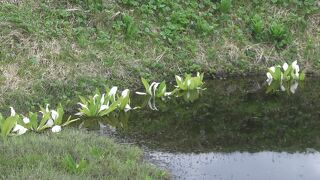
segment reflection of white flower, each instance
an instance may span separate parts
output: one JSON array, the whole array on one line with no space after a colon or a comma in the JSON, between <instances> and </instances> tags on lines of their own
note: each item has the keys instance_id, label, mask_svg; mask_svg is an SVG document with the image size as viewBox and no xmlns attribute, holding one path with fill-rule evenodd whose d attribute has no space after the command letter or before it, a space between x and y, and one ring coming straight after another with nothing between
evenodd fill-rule
<instances>
[{"instance_id":1,"label":"reflection of white flower","mask_svg":"<svg viewBox=\"0 0 320 180\"><path fill-rule=\"evenodd\" d=\"M57 133L61 131L62 128L60 127L62 126L56 125L54 126L53 126L51 130L52 130L53 133Z\"/></svg>"},{"instance_id":2,"label":"reflection of white flower","mask_svg":"<svg viewBox=\"0 0 320 180\"><path fill-rule=\"evenodd\" d=\"M282 67L285 72L288 68L289 67L287 63L284 63Z\"/></svg>"},{"instance_id":3,"label":"reflection of white flower","mask_svg":"<svg viewBox=\"0 0 320 180\"><path fill-rule=\"evenodd\" d=\"M30 119L27 117L23 117L23 122L26 124L30 123Z\"/></svg>"},{"instance_id":4,"label":"reflection of white flower","mask_svg":"<svg viewBox=\"0 0 320 180\"><path fill-rule=\"evenodd\" d=\"M299 84L297 83L299 82L296 82L290 86L290 91L293 95L295 93L297 89Z\"/></svg>"},{"instance_id":5,"label":"reflection of white flower","mask_svg":"<svg viewBox=\"0 0 320 180\"><path fill-rule=\"evenodd\" d=\"M51 127L54 125L54 121L51 119L50 119L46 122L46 126Z\"/></svg>"},{"instance_id":6,"label":"reflection of white flower","mask_svg":"<svg viewBox=\"0 0 320 180\"><path fill-rule=\"evenodd\" d=\"M16 113L13 107L10 107L11 115L11 116L15 116L16 114Z\"/></svg>"},{"instance_id":7,"label":"reflection of white flower","mask_svg":"<svg viewBox=\"0 0 320 180\"><path fill-rule=\"evenodd\" d=\"M18 124L15 124L17 125L13 128L12 132L18 134L16 135L21 135L27 132L28 129L27 129L24 127Z\"/></svg>"}]
</instances>

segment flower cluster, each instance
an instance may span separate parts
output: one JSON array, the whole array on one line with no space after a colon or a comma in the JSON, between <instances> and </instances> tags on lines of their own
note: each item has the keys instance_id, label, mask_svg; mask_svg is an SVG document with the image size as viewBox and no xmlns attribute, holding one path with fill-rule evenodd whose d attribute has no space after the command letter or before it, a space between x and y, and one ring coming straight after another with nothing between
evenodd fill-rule
<instances>
[{"instance_id":1,"label":"flower cluster","mask_svg":"<svg viewBox=\"0 0 320 180\"><path fill-rule=\"evenodd\" d=\"M271 84L273 80L277 81L281 81L286 80L284 81L299 80L304 80L305 76L305 74L304 72L300 72L300 68L296 61L294 61L290 66L286 63L283 64L282 67L280 65L274 66L269 68L267 74L266 72L267 78L267 82L269 86Z\"/></svg>"}]
</instances>

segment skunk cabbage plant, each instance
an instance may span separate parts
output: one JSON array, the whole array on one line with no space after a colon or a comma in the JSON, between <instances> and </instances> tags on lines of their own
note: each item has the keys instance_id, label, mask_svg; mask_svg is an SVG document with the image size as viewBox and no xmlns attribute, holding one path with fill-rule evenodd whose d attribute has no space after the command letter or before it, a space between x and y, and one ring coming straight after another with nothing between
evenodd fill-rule
<instances>
[{"instance_id":1,"label":"skunk cabbage plant","mask_svg":"<svg viewBox=\"0 0 320 180\"><path fill-rule=\"evenodd\" d=\"M290 65L289 65L286 63L283 64L282 67L278 65L269 68L267 74L266 72L267 78L267 82L270 86L273 80L278 81L285 81L298 80L303 81L305 78L305 74L302 70L302 72L300 72L300 68L296 61L295 61Z\"/></svg>"},{"instance_id":2,"label":"skunk cabbage plant","mask_svg":"<svg viewBox=\"0 0 320 180\"><path fill-rule=\"evenodd\" d=\"M27 132L28 129L23 126L17 123L20 121L20 116L16 114L15 110L11 107L10 106L11 111L11 115L9 117L5 118L0 113L0 127L1 135L2 137L6 137L9 135L21 135Z\"/></svg>"},{"instance_id":3,"label":"skunk cabbage plant","mask_svg":"<svg viewBox=\"0 0 320 180\"><path fill-rule=\"evenodd\" d=\"M78 103L78 105L80 105L79 111L76 115L82 116L93 117L100 117L108 114L113 111L117 108L118 102L109 100L109 99L113 99L113 96L109 96L109 93L106 101L106 95L98 93L93 96L89 96L89 98L85 98L81 96L80 97L81 102Z\"/></svg>"},{"instance_id":4,"label":"skunk cabbage plant","mask_svg":"<svg viewBox=\"0 0 320 180\"><path fill-rule=\"evenodd\" d=\"M166 88L167 89L165 81L160 82L162 83L154 82L153 81L150 85L149 82L147 80L142 77L141 80L144 86L146 92L136 92L136 94L143 95L149 95L153 97L161 97L168 96L172 94L172 92L166 92Z\"/></svg>"},{"instance_id":5,"label":"skunk cabbage plant","mask_svg":"<svg viewBox=\"0 0 320 180\"><path fill-rule=\"evenodd\" d=\"M187 90L192 90L201 89L202 85L204 84L203 79L204 74L202 73L197 73L197 76L193 77L189 74L186 74L184 78L184 79L177 75L175 77L177 85L176 87L180 90L186 91Z\"/></svg>"}]
</instances>

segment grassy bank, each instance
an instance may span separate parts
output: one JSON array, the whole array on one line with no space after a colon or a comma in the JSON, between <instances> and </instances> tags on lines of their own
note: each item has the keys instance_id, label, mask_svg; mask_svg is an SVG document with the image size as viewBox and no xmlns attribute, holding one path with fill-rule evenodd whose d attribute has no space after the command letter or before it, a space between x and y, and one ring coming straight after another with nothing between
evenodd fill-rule
<instances>
[{"instance_id":1,"label":"grassy bank","mask_svg":"<svg viewBox=\"0 0 320 180\"><path fill-rule=\"evenodd\" d=\"M9 138L7 141L0 141L0 151L1 155L0 160L0 168L1 172L0 179L128 179L129 176L132 179L166 179L167 175L163 172L150 165L143 162L142 155L142 151L136 147L125 145L120 145L115 143L107 137L71 129L65 129L59 134L54 134L49 132L42 135L31 133L22 136ZM82 159L85 165L75 170L68 165L66 158L70 156L78 164Z\"/></svg>"},{"instance_id":2,"label":"grassy bank","mask_svg":"<svg viewBox=\"0 0 320 180\"><path fill-rule=\"evenodd\" d=\"M24 112L30 109L36 109L39 103L49 103L54 104L61 101L67 104L74 103L74 98L80 94L84 95L89 94L96 88L102 89L106 84L132 88L138 86L140 76L154 80L171 79L173 75L201 71L213 76L228 74L244 75L250 73L264 73L266 67L286 61L291 62L297 59L307 71L319 74L320 56L320 38L319 31L320 17L319 8L320 4L318 0L296 0L250 1L242 0L232 1L226 0L182 1L161 0L157 1L123 0L116 1L110 0L66 0L56 1L52 0L42 1L29 0L21 1L4 0L0 2L0 106L2 111L10 105L15 106L18 111Z\"/></svg>"}]
</instances>

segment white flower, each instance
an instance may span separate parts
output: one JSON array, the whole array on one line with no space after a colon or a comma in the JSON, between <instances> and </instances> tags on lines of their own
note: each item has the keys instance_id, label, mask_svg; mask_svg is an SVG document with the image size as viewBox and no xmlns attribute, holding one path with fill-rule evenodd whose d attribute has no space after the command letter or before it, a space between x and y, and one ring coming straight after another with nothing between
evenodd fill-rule
<instances>
[{"instance_id":1,"label":"white flower","mask_svg":"<svg viewBox=\"0 0 320 180\"><path fill-rule=\"evenodd\" d=\"M129 89L124 89L126 90L122 91L121 96L123 97L127 97L129 94Z\"/></svg>"},{"instance_id":2,"label":"white flower","mask_svg":"<svg viewBox=\"0 0 320 180\"><path fill-rule=\"evenodd\" d=\"M160 83L155 83L153 89L153 96L155 96L156 95L156 91Z\"/></svg>"},{"instance_id":3,"label":"white flower","mask_svg":"<svg viewBox=\"0 0 320 180\"><path fill-rule=\"evenodd\" d=\"M153 86L157 83L156 82L152 82L149 88L149 92L152 93ZM152 95L151 93L150 95Z\"/></svg>"},{"instance_id":4,"label":"white flower","mask_svg":"<svg viewBox=\"0 0 320 180\"><path fill-rule=\"evenodd\" d=\"M136 94L141 95L148 95L144 92L135 92Z\"/></svg>"},{"instance_id":5,"label":"white flower","mask_svg":"<svg viewBox=\"0 0 320 180\"><path fill-rule=\"evenodd\" d=\"M286 91L285 87L281 84L280 86L281 90L282 91Z\"/></svg>"},{"instance_id":6,"label":"white flower","mask_svg":"<svg viewBox=\"0 0 320 180\"><path fill-rule=\"evenodd\" d=\"M50 119L46 122L46 126L51 127L54 125L54 121L51 119Z\"/></svg>"},{"instance_id":7,"label":"white flower","mask_svg":"<svg viewBox=\"0 0 320 180\"><path fill-rule=\"evenodd\" d=\"M101 101L100 99L100 104L104 104L105 98L105 94L102 94Z\"/></svg>"},{"instance_id":8,"label":"white flower","mask_svg":"<svg viewBox=\"0 0 320 180\"><path fill-rule=\"evenodd\" d=\"M83 112L79 112L74 115L81 116L85 114Z\"/></svg>"},{"instance_id":9,"label":"white flower","mask_svg":"<svg viewBox=\"0 0 320 180\"><path fill-rule=\"evenodd\" d=\"M95 102L96 98L100 95L96 94L95 94L93 98L93 101L95 105Z\"/></svg>"},{"instance_id":10,"label":"white flower","mask_svg":"<svg viewBox=\"0 0 320 180\"><path fill-rule=\"evenodd\" d=\"M62 128L60 127L62 126L56 125L54 126L53 126L51 130L52 130L53 133L57 133L61 131Z\"/></svg>"},{"instance_id":11,"label":"white flower","mask_svg":"<svg viewBox=\"0 0 320 180\"><path fill-rule=\"evenodd\" d=\"M85 105L81 103L76 103L79 105L83 108L88 109L87 105Z\"/></svg>"},{"instance_id":12,"label":"white flower","mask_svg":"<svg viewBox=\"0 0 320 180\"><path fill-rule=\"evenodd\" d=\"M270 72L269 72L265 75L267 75L267 80L266 80L269 86L272 82L273 80L273 78Z\"/></svg>"},{"instance_id":13,"label":"white flower","mask_svg":"<svg viewBox=\"0 0 320 180\"><path fill-rule=\"evenodd\" d=\"M46 110L45 108L46 112L49 112L49 104L46 104Z\"/></svg>"},{"instance_id":14,"label":"white flower","mask_svg":"<svg viewBox=\"0 0 320 180\"><path fill-rule=\"evenodd\" d=\"M28 129L27 129L24 127L18 124L15 124L17 125L13 128L12 132L18 134L16 135L21 135L27 132Z\"/></svg>"},{"instance_id":15,"label":"white flower","mask_svg":"<svg viewBox=\"0 0 320 180\"><path fill-rule=\"evenodd\" d=\"M298 60L294 61L291 65L294 71L295 77L295 78L299 78L299 74L300 68L298 64L297 66L297 61Z\"/></svg>"},{"instance_id":16,"label":"white flower","mask_svg":"<svg viewBox=\"0 0 320 180\"><path fill-rule=\"evenodd\" d=\"M26 124L30 123L30 119L27 117L23 117L23 122Z\"/></svg>"},{"instance_id":17,"label":"white flower","mask_svg":"<svg viewBox=\"0 0 320 180\"><path fill-rule=\"evenodd\" d=\"M130 105L128 104L126 104L124 111L126 112L132 109Z\"/></svg>"},{"instance_id":18,"label":"white flower","mask_svg":"<svg viewBox=\"0 0 320 180\"><path fill-rule=\"evenodd\" d=\"M273 66L269 68L270 71L275 72L275 67Z\"/></svg>"},{"instance_id":19,"label":"white flower","mask_svg":"<svg viewBox=\"0 0 320 180\"><path fill-rule=\"evenodd\" d=\"M110 90L108 95L111 97L111 96L115 96L116 93L118 88L115 86L113 86Z\"/></svg>"},{"instance_id":20,"label":"white flower","mask_svg":"<svg viewBox=\"0 0 320 180\"><path fill-rule=\"evenodd\" d=\"M182 81L182 78L180 76L176 75L176 78L179 80L177 81Z\"/></svg>"},{"instance_id":21,"label":"white flower","mask_svg":"<svg viewBox=\"0 0 320 180\"><path fill-rule=\"evenodd\" d=\"M288 68L289 67L287 63L284 63L282 67L285 72Z\"/></svg>"},{"instance_id":22,"label":"white flower","mask_svg":"<svg viewBox=\"0 0 320 180\"><path fill-rule=\"evenodd\" d=\"M109 106L107 105L101 105L100 110L99 108L99 112L100 112L109 108Z\"/></svg>"},{"instance_id":23,"label":"white flower","mask_svg":"<svg viewBox=\"0 0 320 180\"><path fill-rule=\"evenodd\" d=\"M295 83L291 85L290 90L291 93L294 94L296 90L297 89L299 84L297 83L299 82L295 82Z\"/></svg>"},{"instance_id":24,"label":"white flower","mask_svg":"<svg viewBox=\"0 0 320 180\"><path fill-rule=\"evenodd\" d=\"M13 107L10 107L11 115L11 116L15 116L16 114L16 113Z\"/></svg>"},{"instance_id":25,"label":"white flower","mask_svg":"<svg viewBox=\"0 0 320 180\"><path fill-rule=\"evenodd\" d=\"M57 111L53 110L51 110L51 117L53 120L54 122L58 117L59 115Z\"/></svg>"}]
</instances>

